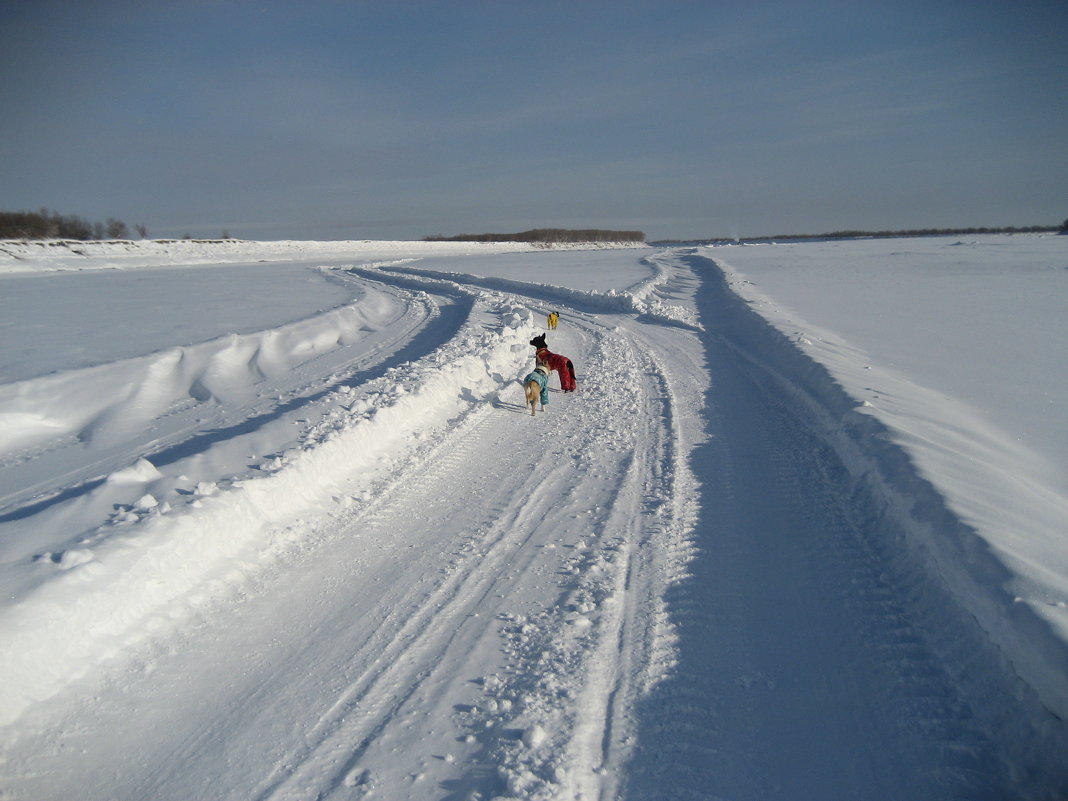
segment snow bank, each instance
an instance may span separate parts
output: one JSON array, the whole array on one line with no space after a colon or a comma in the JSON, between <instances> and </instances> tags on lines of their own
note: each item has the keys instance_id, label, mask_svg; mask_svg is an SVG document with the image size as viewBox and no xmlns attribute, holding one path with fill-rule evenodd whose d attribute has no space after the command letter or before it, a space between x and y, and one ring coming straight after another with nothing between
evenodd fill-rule
<instances>
[{"instance_id":1,"label":"snow bank","mask_svg":"<svg viewBox=\"0 0 1068 801\"><path fill-rule=\"evenodd\" d=\"M529 354L528 340L533 333L530 314L512 306L496 310L504 324L492 332L474 325L426 357L370 382L321 435L300 448L281 455L269 476L239 481L223 489L210 484L198 487L196 500L174 511L145 496L131 511L136 522L90 545L41 562L53 574L18 604L0 610L0 640L6 644L0 660L0 726L13 720L32 702L51 696L72 679L204 602L212 592L234 592L300 536L308 536L298 524L302 517L357 501L352 494L418 441L511 380ZM264 369L285 358L280 343L265 349L263 338L217 344L195 359L203 368L218 356L229 363L253 364L256 354L265 353ZM208 370L181 370L185 356L177 350L155 360L170 377L149 383L153 386L183 384ZM141 481L153 468L146 460L111 479ZM214 389L202 381L205 391L228 391L224 383Z\"/></svg>"},{"instance_id":2,"label":"snow bank","mask_svg":"<svg viewBox=\"0 0 1068 801\"><path fill-rule=\"evenodd\" d=\"M267 261L287 262L319 259L334 262L348 259L365 260L386 259L399 256L475 255L543 250L580 250L645 246L633 244L565 243L549 246L518 242L483 243L465 242L376 241L364 240L338 241L275 241L267 242L227 239L223 240L144 240L138 241L0 240L0 273L97 269L129 269L153 266L173 266L216 265L220 263Z\"/></svg>"},{"instance_id":3,"label":"snow bank","mask_svg":"<svg viewBox=\"0 0 1068 801\"><path fill-rule=\"evenodd\" d=\"M352 344L397 317L394 307L357 302L277 328L246 335L234 334L198 344L78 370L72 370L0 386L0 459L28 448L42 448L52 441L73 437L89 443L114 441L138 432L146 423L188 402L216 402L234 404L247 400L261 380L281 377L299 365L343 345Z\"/></svg>"}]
</instances>

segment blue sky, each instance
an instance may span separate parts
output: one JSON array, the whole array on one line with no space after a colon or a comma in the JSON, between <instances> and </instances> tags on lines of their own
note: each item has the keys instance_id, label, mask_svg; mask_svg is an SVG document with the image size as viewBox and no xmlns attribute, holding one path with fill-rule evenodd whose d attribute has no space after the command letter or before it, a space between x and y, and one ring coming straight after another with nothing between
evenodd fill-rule
<instances>
[{"instance_id":1,"label":"blue sky","mask_svg":"<svg viewBox=\"0 0 1068 801\"><path fill-rule=\"evenodd\" d=\"M412 1L285 2L0 0L0 210L50 209L102 221L110 217L146 225L150 236L219 236L264 239L420 238L425 235L513 231L542 226L641 229L654 239L951 226L1058 224L1068 216L1067 2L961 0L645 2Z\"/></svg>"}]
</instances>

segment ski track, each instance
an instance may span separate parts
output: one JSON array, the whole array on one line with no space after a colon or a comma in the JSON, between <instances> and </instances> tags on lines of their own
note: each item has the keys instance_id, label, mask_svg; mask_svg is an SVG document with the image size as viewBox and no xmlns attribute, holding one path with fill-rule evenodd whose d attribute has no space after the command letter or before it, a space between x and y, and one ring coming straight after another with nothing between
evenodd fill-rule
<instances>
[{"instance_id":1,"label":"ski track","mask_svg":"<svg viewBox=\"0 0 1068 801\"><path fill-rule=\"evenodd\" d=\"M38 706L31 727L6 739L0 795L13 798L297 799L621 799L798 799L1056 799L1067 786L1061 722L1035 733L1033 702L943 598L900 546L864 482L851 475L804 408L792 402L783 378L718 324L706 332L685 321L715 322L726 306L708 267L659 254L639 305L658 314L569 308L542 285L532 288L534 298L552 297L565 319L553 342L578 365L579 393L552 392L548 411L529 416L517 381L464 411L443 431L417 440L396 470L327 517L295 522L294 545L224 601L212 601L179 633L169 633ZM409 269L359 274L403 292L439 285L449 276ZM155 696L184 699L189 710L162 725L151 714ZM212 651L222 637L247 656L239 665ZM458 278L480 288L520 293L523 285ZM108 708L91 710L83 692L111 698ZM106 762L126 747L134 756L120 764ZM1022 697L1030 718L1013 718ZM65 766L80 751L77 772Z\"/></svg>"}]
</instances>

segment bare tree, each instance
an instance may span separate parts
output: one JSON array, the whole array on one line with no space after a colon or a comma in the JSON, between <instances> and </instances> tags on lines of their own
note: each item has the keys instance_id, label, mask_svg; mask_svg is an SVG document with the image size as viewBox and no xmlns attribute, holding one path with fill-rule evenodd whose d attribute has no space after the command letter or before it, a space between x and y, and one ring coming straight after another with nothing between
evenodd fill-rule
<instances>
[{"instance_id":1,"label":"bare tree","mask_svg":"<svg viewBox=\"0 0 1068 801\"><path fill-rule=\"evenodd\" d=\"M112 239L129 239L129 233L127 225L123 222L113 218L108 218L106 225L107 238Z\"/></svg>"}]
</instances>

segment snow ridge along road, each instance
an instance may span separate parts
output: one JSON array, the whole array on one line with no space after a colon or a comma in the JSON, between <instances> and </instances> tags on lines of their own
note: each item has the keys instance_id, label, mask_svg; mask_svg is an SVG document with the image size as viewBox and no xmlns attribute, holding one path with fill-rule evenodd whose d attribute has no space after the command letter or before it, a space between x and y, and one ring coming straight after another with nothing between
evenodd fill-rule
<instances>
[{"instance_id":1,"label":"snow ridge along road","mask_svg":"<svg viewBox=\"0 0 1068 801\"><path fill-rule=\"evenodd\" d=\"M300 362L303 378L281 394L269 375L246 381L243 405L219 403L233 437L183 438L180 425L132 471L136 437L117 453L86 448L114 480L76 490L25 515L8 509L9 526L44 516L53 521L124 494L167 499L168 508L130 502L70 543L58 542L17 585L20 603L3 607L2 792L11 798L426 799L1057 799L1068 792L1068 738L1055 706L1059 642L1030 620L1018 619L1045 668L1019 671L1006 626L985 627L971 605L999 587L946 576L930 557L931 537L968 538L934 494L870 427L842 426L833 382L734 295L710 259L685 251L640 251L644 276L623 289L601 292L497 275L485 256L453 271L436 262L347 267L341 273L381 310L361 332ZM576 361L580 392L552 392L548 410L531 419L517 379L532 365L530 339L551 307L563 314L549 345ZM560 265L575 253L524 254L531 265ZM181 409L197 408L181 385L167 385ZM914 492L910 509L887 490Z\"/></svg>"}]
</instances>

